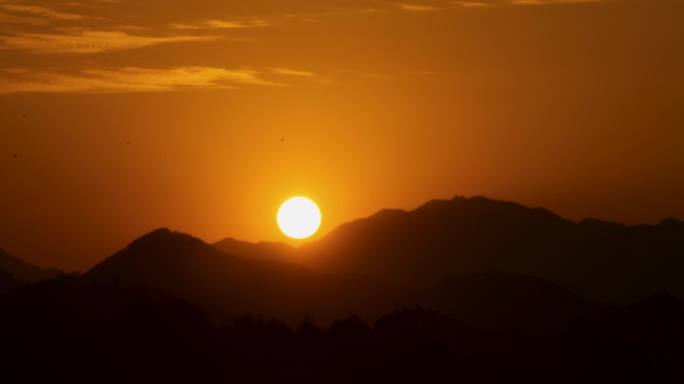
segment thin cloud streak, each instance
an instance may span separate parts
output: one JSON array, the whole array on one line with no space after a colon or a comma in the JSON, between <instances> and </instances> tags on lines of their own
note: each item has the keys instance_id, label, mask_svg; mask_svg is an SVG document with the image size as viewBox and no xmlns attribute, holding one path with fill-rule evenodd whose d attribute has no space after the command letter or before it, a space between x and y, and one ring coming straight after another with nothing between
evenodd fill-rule
<instances>
[{"instance_id":1,"label":"thin cloud streak","mask_svg":"<svg viewBox=\"0 0 684 384\"><path fill-rule=\"evenodd\" d=\"M569 4L590 3L595 3L608 1L610 0L514 0L511 4L522 5L544 5L565 4Z\"/></svg>"},{"instance_id":2,"label":"thin cloud streak","mask_svg":"<svg viewBox=\"0 0 684 384\"><path fill-rule=\"evenodd\" d=\"M467 0L455 0L450 3L461 7L472 8L490 8L499 6L535 5L547 5L570 4L595 3L614 1L619 1L617 0L519 0L479 1L475 0L471 1Z\"/></svg>"},{"instance_id":3,"label":"thin cloud streak","mask_svg":"<svg viewBox=\"0 0 684 384\"><path fill-rule=\"evenodd\" d=\"M474 1L453 1L452 3L456 5L458 5L462 7L473 8L488 8L496 6L494 5L496 4Z\"/></svg>"},{"instance_id":4,"label":"thin cloud streak","mask_svg":"<svg viewBox=\"0 0 684 384\"><path fill-rule=\"evenodd\" d=\"M420 12L431 11L442 10L445 8L441 7L423 5L409 4L404 3L400 3L396 5L401 9L407 11L411 11Z\"/></svg>"},{"instance_id":5,"label":"thin cloud streak","mask_svg":"<svg viewBox=\"0 0 684 384\"><path fill-rule=\"evenodd\" d=\"M271 71L274 73L282 75L294 76L303 77L316 77L317 75L311 72L303 71L296 70L288 68L273 68Z\"/></svg>"},{"instance_id":6,"label":"thin cloud streak","mask_svg":"<svg viewBox=\"0 0 684 384\"><path fill-rule=\"evenodd\" d=\"M220 36L188 36L156 37L133 35L117 31L83 31L79 33L71 34L29 33L13 36L0 36L0 49L11 50L18 50L44 54L79 53L84 54L108 51L133 49L167 43L195 41L205 41L218 40Z\"/></svg>"},{"instance_id":7,"label":"thin cloud streak","mask_svg":"<svg viewBox=\"0 0 684 384\"><path fill-rule=\"evenodd\" d=\"M234 88L241 85L280 86L285 85L263 79L260 71L249 69L230 69L211 67L183 67L167 69L155 69L131 67L120 69L90 69L69 73L50 71L31 71L24 69L10 69L0 70L0 94L25 93L122 93L145 92L165 92L191 88L216 89L223 89Z\"/></svg>"},{"instance_id":8,"label":"thin cloud streak","mask_svg":"<svg viewBox=\"0 0 684 384\"><path fill-rule=\"evenodd\" d=\"M49 22L42 18L37 17L33 16L22 16L8 13L4 12L0 12L0 23L7 24L32 25L37 25L46 24Z\"/></svg>"},{"instance_id":9,"label":"thin cloud streak","mask_svg":"<svg viewBox=\"0 0 684 384\"><path fill-rule=\"evenodd\" d=\"M26 13L41 17L54 19L65 20L78 20L88 18L82 15L69 13L63 13L47 7L26 5L16 4L5 4L1 7L12 13Z\"/></svg>"},{"instance_id":10,"label":"thin cloud streak","mask_svg":"<svg viewBox=\"0 0 684 384\"><path fill-rule=\"evenodd\" d=\"M220 20L205 20L205 21L193 24L172 24L170 28L177 29L228 29L245 28L266 27L275 25L274 23L265 19L251 19L247 20L232 20L228 21Z\"/></svg>"}]
</instances>

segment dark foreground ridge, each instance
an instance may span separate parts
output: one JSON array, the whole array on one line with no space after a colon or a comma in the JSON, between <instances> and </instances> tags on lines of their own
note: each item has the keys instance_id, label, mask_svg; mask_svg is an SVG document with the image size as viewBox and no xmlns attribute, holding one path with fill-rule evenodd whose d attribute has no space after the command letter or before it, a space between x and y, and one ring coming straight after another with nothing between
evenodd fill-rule
<instances>
[{"instance_id":1,"label":"dark foreground ridge","mask_svg":"<svg viewBox=\"0 0 684 384\"><path fill-rule=\"evenodd\" d=\"M590 382L611 383L676 383L684 380L684 308L681 301L669 295L655 295L622 309L605 312L599 316L577 318L565 331L545 336L538 336L525 332L500 332L476 330L436 311L417 307L400 309L387 313L370 324L354 315L345 316L324 327L319 327L313 319L306 318L293 328L275 318L246 314L225 325L215 326L200 308L183 300L169 297L150 287L124 288L117 284L91 284L78 287L60 282L45 282L20 288L10 295L0 296L0 383L148 383L153 382L176 383L266 383L277 382L308 383L377 382L566 383Z\"/></svg>"}]
</instances>

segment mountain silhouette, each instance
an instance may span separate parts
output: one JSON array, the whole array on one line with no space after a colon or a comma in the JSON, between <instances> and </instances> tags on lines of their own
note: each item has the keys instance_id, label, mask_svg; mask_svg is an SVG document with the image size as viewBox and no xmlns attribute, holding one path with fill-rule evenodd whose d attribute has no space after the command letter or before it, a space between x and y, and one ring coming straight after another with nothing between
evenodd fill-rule
<instances>
[{"instance_id":1,"label":"mountain silhouette","mask_svg":"<svg viewBox=\"0 0 684 384\"><path fill-rule=\"evenodd\" d=\"M319 241L306 244L297 249L296 261L320 271L362 273L389 282L421 290L450 275L468 273L505 272L546 278L588 298L620 304L625 304L656 292L669 292L684 298L684 222L669 218L656 225L642 225L630 226L593 219L576 222L564 219L542 208L529 208L522 205L479 197L431 201L412 211L384 210L369 217L341 225Z\"/></svg>"},{"instance_id":2,"label":"mountain silhouette","mask_svg":"<svg viewBox=\"0 0 684 384\"><path fill-rule=\"evenodd\" d=\"M62 273L60 270L53 268L46 270L32 264L26 262L18 258L11 255L0 248L0 268L11 274L16 279L27 282L35 282L53 278Z\"/></svg>"},{"instance_id":3,"label":"mountain silhouette","mask_svg":"<svg viewBox=\"0 0 684 384\"><path fill-rule=\"evenodd\" d=\"M282 244L272 243L252 244L231 239L222 240L213 247L194 237L166 229L159 229L134 241L125 249L99 264L82 277L86 282L117 282L125 287L144 284L197 303L218 321L231 321L243 312L262 313L275 316L293 324L308 315L323 323L353 312L369 320L403 306L418 305L439 310L475 329L502 331L514 330L544 334L566 329L579 315L596 313L602 308L543 279L509 274L478 274L451 276L421 293L397 289L357 275L323 274L299 265L269 260L284 256L296 260L296 249ZM238 252L240 257L217 251L218 246Z\"/></svg>"},{"instance_id":4,"label":"mountain silhouette","mask_svg":"<svg viewBox=\"0 0 684 384\"><path fill-rule=\"evenodd\" d=\"M275 243L252 244L228 238L212 246L193 236L161 228L137 239L84 274L60 275L57 279L26 284L0 268L0 360L0 382L55 382L59 383L122 382L340 382L415 381L576 383L592 377L603 383L644 382L683 382L681 359L684 348L684 303L674 295L649 292L679 292L684 223L669 218L656 225L627 226L593 219L575 223L543 210L478 197L431 202L411 212L389 210L343 225L319 241L295 248ZM582 298L581 292L618 301L643 295L626 306L610 306Z\"/></svg>"},{"instance_id":5,"label":"mountain silhouette","mask_svg":"<svg viewBox=\"0 0 684 384\"><path fill-rule=\"evenodd\" d=\"M117 282L123 286L147 285L189 300L205 308L210 316L219 321L229 321L246 312L261 313L295 324L309 315L324 323L345 316L353 312L368 318L375 318L403 304L407 296L406 292L385 284L381 284L357 275L329 275L316 272L304 266L272 261L250 260L226 254L196 238L164 228L152 232L134 241L127 247L94 267L82 276L83 282Z\"/></svg>"}]
</instances>

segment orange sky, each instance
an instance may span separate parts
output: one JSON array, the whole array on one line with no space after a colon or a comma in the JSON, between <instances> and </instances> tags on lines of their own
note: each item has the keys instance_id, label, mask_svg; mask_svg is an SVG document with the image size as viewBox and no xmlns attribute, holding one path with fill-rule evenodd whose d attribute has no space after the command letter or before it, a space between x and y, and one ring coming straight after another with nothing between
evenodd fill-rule
<instances>
[{"instance_id":1,"label":"orange sky","mask_svg":"<svg viewBox=\"0 0 684 384\"><path fill-rule=\"evenodd\" d=\"M595 217L627 223L657 222L668 216L684 217L684 0L399 1L369 0L164 0L0 1L0 248L40 266L85 270L148 231L165 225L212 242L228 236L250 241L287 241L275 224L276 207L286 198L300 194L318 201L324 215L318 238L343 222L370 215L381 208L413 209L429 199L479 195L547 208L572 220Z\"/></svg>"}]
</instances>

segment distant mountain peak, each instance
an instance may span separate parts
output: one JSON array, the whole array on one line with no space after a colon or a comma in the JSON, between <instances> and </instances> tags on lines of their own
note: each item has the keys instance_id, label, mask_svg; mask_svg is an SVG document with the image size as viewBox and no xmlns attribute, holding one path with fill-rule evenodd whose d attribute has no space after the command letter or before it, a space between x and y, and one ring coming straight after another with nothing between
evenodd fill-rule
<instances>
[{"instance_id":1,"label":"distant mountain peak","mask_svg":"<svg viewBox=\"0 0 684 384\"><path fill-rule=\"evenodd\" d=\"M174 231L168 228L160 228L140 237L133 241L125 248L96 265L86 273L87 277L101 274L124 275L145 269L151 271L161 268L175 268L194 258L199 254L216 253L223 255L204 241L185 233Z\"/></svg>"},{"instance_id":2,"label":"distant mountain peak","mask_svg":"<svg viewBox=\"0 0 684 384\"><path fill-rule=\"evenodd\" d=\"M165 247L175 245L175 246L183 244L188 245L207 245L202 240L185 233L174 231L168 228L160 228L138 238L129 244L127 248L132 249L156 247L164 246Z\"/></svg>"},{"instance_id":3,"label":"distant mountain peak","mask_svg":"<svg viewBox=\"0 0 684 384\"><path fill-rule=\"evenodd\" d=\"M443 200L439 199L428 201L413 211L409 211L405 213L428 213L433 212L439 215L451 215L455 211L467 211L490 212L496 214L510 214L531 215L536 217L545 218L557 221L568 221L543 207L528 207L517 203L492 199L484 196L479 196L465 197L460 194L449 200Z\"/></svg>"},{"instance_id":4,"label":"distant mountain peak","mask_svg":"<svg viewBox=\"0 0 684 384\"><path fill-rule=\"evenodd\" d=\"M165 228L160 228L152 231L134 240L129 246L132 246L140 242L153 241L156 239L166 238L169 237L174 236L174 234L181 234L178 232L172 231L171 229L164 227Z\"/></svg>"},{"instance_id":5,"label":"distant mountain peak","mask_svg":"<svg viewBox=\"0 0 684 384\"><path fill-rule=\"evenodd\" d=\"M658 227L669 228L675 228L684 229L684 222L671 217L668 217L661 221L658 225Z\"/></svg>"}]
</instances>

